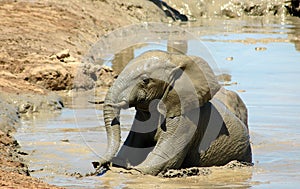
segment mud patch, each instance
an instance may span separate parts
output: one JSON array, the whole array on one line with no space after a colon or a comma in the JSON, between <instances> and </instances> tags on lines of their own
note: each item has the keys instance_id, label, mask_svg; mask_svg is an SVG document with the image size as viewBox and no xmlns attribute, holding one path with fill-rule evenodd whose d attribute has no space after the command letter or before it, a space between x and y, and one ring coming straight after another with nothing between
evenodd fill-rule
<instances>
[{"instance_id":1,"label":"mud patch","mask_svg":"<svg viewBox=\"0 0 300 189\"><path fill-rule=\"evenodd\" d=\"M205 167L194 167L176 170L177 169L171 169L164 173L160 174L160 176L168 178L176 178L194 176L204 176L212 174L212 172L223 169L234 169L252 166L253 164L241 162L234 160L223 166L217 167L209 167L211 168Z\"/></svg>"},{"instance_id":2,"label":"mud patch","mask_svg":"<svg viewBox=\"0 0 300 189\"><path fill-rule=\"evenodd\" d=\"M6 103L11 105L11 106L15 108L16 112L20 115L31 115L34 113L53 112L61 110L64 106L64 105L61 99L58 95L54 93L50 93L46 95L32 94L20 94L2 93L0 96L3 99L5 99Z\"/></svg>"},{"instance_id":3,"label":"mud patch","mask_svg":"<svg viewBox=\"0 0 300 189\"><path fill-rule=\"evenodd\" d=\"M19 128L20 124L20 116L17 109L16 105L17 101L14 104L12 94L5 94L9 95L11 102L7 101L8 97L1 94L0 99L0 161L0 187L9 187L18 188L22 187L29 188L35 187L48 188L59 188L57 187L51 186L37 179L30 177L28 168L23 158L29 154L20 150L19 143L11 135ZM21 101L18 105L22 106ZM41 110L40 107L37 109Z\"/></svg>"},{"instance_id":4,"label":"mud patch","mask_svg":"<svg viewBox=\"0 0 300 189\"><path fill-rule=\"evenodd\" d=\"M175 169L169 170L161 175L163 177L169 178L173 178L178 177L178 178L182 177L195 176L200 176L200 175L204 176L210 174L211 174L211 170L209 168L205 168L193 167L192 168L188 168L184 169L176 170Z\"/></svg>"}]
</instances>

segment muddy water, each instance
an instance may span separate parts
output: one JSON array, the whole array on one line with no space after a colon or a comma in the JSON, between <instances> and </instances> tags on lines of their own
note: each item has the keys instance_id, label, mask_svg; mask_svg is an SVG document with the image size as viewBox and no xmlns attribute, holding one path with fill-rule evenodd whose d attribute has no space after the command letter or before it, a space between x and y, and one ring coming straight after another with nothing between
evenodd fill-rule
<instances>
[{"instance_id":1,"label":"muddy water","mask_svg":"<svg viewBox=\"0 0 300 189\"><path fill-rule=\"evenodd\" d=\"M299 41L300 21L296 19L284 20L277 18L273 20L254 19L248 20L221 20L217 22L205 20L189 25L183 26L202 40L202 42L209 50L212 60L216 62L213 67L216 72L229 74L233 77L226 87L238 92L247 105L249 112L249 123L253 152L254 167L250 167L230 169L226 168L213 168L211 174L204 176L170 179L110 172L102 176L77 178L71 174L77 172L82 174L93 171L91 163L100 155L104 153L106 145L106 138L101 107L96 106L86 103L88 99L93 98L93 92L82 94L74 94L60 115L52 116L47 115L23 120L23 125L18 131L15 136L21 144L22 150L30 153L26 158L32 171L31 175L42 179L49 183L70 188L195 188L203 187L226 188L298 188L300 184L300 65ZM134 110L122 111L121 120L123 125L122 138L124 139L130 127ZM206 56L198 52L199 40L191 39L185 44L187 54ZM150 49L167 49L162 45L145 45L134 50L134 56Z\"/></svg>"}]
</instances>

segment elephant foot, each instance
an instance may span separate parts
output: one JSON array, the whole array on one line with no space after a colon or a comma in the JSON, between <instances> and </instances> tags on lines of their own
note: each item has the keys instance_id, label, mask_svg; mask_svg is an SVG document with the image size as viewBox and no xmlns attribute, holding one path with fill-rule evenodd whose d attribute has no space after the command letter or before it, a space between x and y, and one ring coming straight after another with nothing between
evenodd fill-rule
<instances>
[{"instance_id":1,"label":"elephant foot","mask_svg":"<svg viewBox=\"0 0 300 189\"><path fill-rule=\"evenodd\" d=\"M95 169L95 171L93 172L88 173L84 176L101 176L105 174L109 169L110 171L110 164L112 163L108 162L103 163L97 162L92 162L92 164Z\"/></svg>"}]
</instances>

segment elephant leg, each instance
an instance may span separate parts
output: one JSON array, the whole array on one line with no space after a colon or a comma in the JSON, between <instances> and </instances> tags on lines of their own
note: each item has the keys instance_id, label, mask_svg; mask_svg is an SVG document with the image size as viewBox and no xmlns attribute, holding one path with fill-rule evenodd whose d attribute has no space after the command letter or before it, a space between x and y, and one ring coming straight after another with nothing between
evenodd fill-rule
<instances>
[{"instance_id":1,"label":"elephant leg","mask_svg":"<svg viewBox=\"0 0 300 189\"><path fill-rule=\"evenodd\" d=\"M157 175L157 174L166 170L170 168L174 168L175 169L180 167L191 144L191 141L197 129L197 125L190 119L186 116L180 116L172 118L167 118L161 126L160 135L157 144L153 150L142 163L132 168L136 169L145 174Z\"/></svg>"},{"instance_id":2,"label":"elephant leg","mask_svg":"<svg viewBox=\"0 0 300 189\"><path fill-rule=\"evenodd\" d=\"M115 156L112 160L113 165L118 167L129 168L130 166L134 166L139 164L145 160L148 155L154 148L156 143L153 139L155 135L156 131L155 131L148 133L139 133L132 131L131 130L124 144L121 147L116 157ZM134 141L138 141L139 143L134 142Z\"/></svg>"},{"instance_id":3,"label":"elephant leg","mask_svg":"<svg viewBox=\"0 0 300 189\"><path fill-rule=\"evenodd\" d=\"M229 110L226 107L222 102L216 99L211 99L212 108L218 110L211 113L216 113L219 115L211 115L211 117L221 116L224 123L222 127L226 129L226 133L222 134L220 133L216 139L212 142L207 150L200 152L200 166L224 165L233 160L236 160L251 163L252 159L248 128L238 117ZM209 128L214 125L208 125Z\"/></svg>"},{"instance_id":4,"label":"elephant leg","mask_svg":"<svg viewBox=\"0 0 300 189\"><path fill-rule=\"evenodd\" d=\"M238 117L248 128L248 114L246 106L242 100L236 92L229 90L226 89L222 87L215 95L213 98L214 99L219 101L223 103L229 111L236 115L237 119Z\"/></svg>"},{"instance_id":5,"label":"elephant leg","mask_svg":"<svg viewBox=\"0 0 300 189\"><path fill-rule=\"evenodd\" d=\"M137 165L144 161L150 152L155 148L156 142L154 138L156 134L157 130L157 126L158 122L156 116L157 113L153 112L152 113L141 111L137 111L135 117L132 127L124 143L121 147L116 157L112 158L113 165L126 168Z\"/></svg>"}]
</instances>

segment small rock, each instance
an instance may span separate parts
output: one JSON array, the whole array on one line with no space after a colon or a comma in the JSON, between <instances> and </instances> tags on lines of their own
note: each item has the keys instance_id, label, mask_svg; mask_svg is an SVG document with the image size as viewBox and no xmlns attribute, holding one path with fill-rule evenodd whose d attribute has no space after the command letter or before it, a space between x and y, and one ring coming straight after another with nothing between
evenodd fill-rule
<instances>
[{"instance_id":1,"label":"small rock","mask_svg":"<svg viewBox=\"0 0 300 189\"><path fill-rule=\"evenodd\" d=\"M258 51L264 51L268 48L264 47L255 47L255 50Z\"/></svg>"},{"instance_id":2,"label":"small rock","mask_svg":"<svg viewBox=\"0 0 300 189\"><path fill-rule=\"evenodd\" d=\"M57 59L57 55L52 55L48 58L51 60L56 60Z\"/></svg>"},{"instance_id":3,"label":"small rock","mask_svg":"<svg viewBox=\"0 0 300 189\"><path fill-rule=\"evenodd\" d=\"M240 16L235 12L235 11L227 9L223 9L221 12L221 14L230 18L235 18Z\"/></svg>"},{"instance_id":4,"label":"small rock","mask_svg":"<svg viewBox=\"0 0 300 189\"><path fill-rule=\"evenodd\" d=\"M64 142L69 143L70 142L69 139L62 139L61 142Z\"/></svg>"},{"instance_id":5,"label":"small rock","mask_svg":"<svg viewBox=\"0 0 300 189\"><path fill-rule=\"evenodd\" d=\"M246 92L246 90L237 90L237 92L241 93Z\"/></svg>"},{"instance_id":6,"label":"small rock","mask_svg":"<svg viewBox=\"0 0 300 189\"><path fill-rule=\"evenodd\" d=\"M253 166L253 163L244 162L240 162L236 160L234 160L230 162L223 167L231 169L238 168L246 167Z\"/></svg>"},{"instance_id":7,"label":"small rock","mask_svg":"<svg viewBox=\"0 0 300 189\"><path fill-rule=\"evenodd\" d=\"M74 177L79 178L81 178L85 175L82 175L82 174L78 172L73 172L75 173L65 173L65 175Z\"/></svg>"},{"instance_id":8,"label":"small rock","mask_svg":"<svg viewBox=\"0 0 300 189\"><path fill-rule=\"evenodd\" d=\"M32 104L28 102L21 104L18 108L18 112L21 113L25 113L30 112L33 108Z\"/></svg>"},{"instance_id":9,"label":"small rock","mask_svg":"<svg viewBox=\"0 0 300 189\"><path fill-rule=\"evenodd\" d=\"M62 60L66 63L69 63L78 62L78 60L72 56L67 56L69 57L66 57Z\"/></svg>"},{"instance_id":10,"label":"small rock","mask_svg":"<svg viewBox=\"0 0 300 189\"><path fill-rule=\"evenodd\" d=\"M103 69L107 72L112 72L113 70L111 67L103 65L102 68Z\"/></svg>"},{"instance_id":11,"label":"small rock","mask_svg":"<svg viewBox=\"0 0 300 189\"><path fill-rule=\"evenodd\" d=\"M29 155L27 152L21 151L17 151L17 153L24 156Z\"/></svg>"},{"instance_id":12,"label":"small rock","mask_svg":"<svg viewBox=\"0 0 300 189\"><path fill-rule=\"evenodd\" d=\"M64 49L66 50L61 51L56 54L57 59L62 59L70 56L70 50L68 49Z\"/></svg>"},{"instance_id":13,"label":"small rock","mask_svg":"<svg viewBox=\"0 0 300 189\"><path fill-rule=\"evenodd\" d=\"M228 61L232 61L233 59L233 57L227 57L226 60Z\"/></svg>"}]
</instances>

